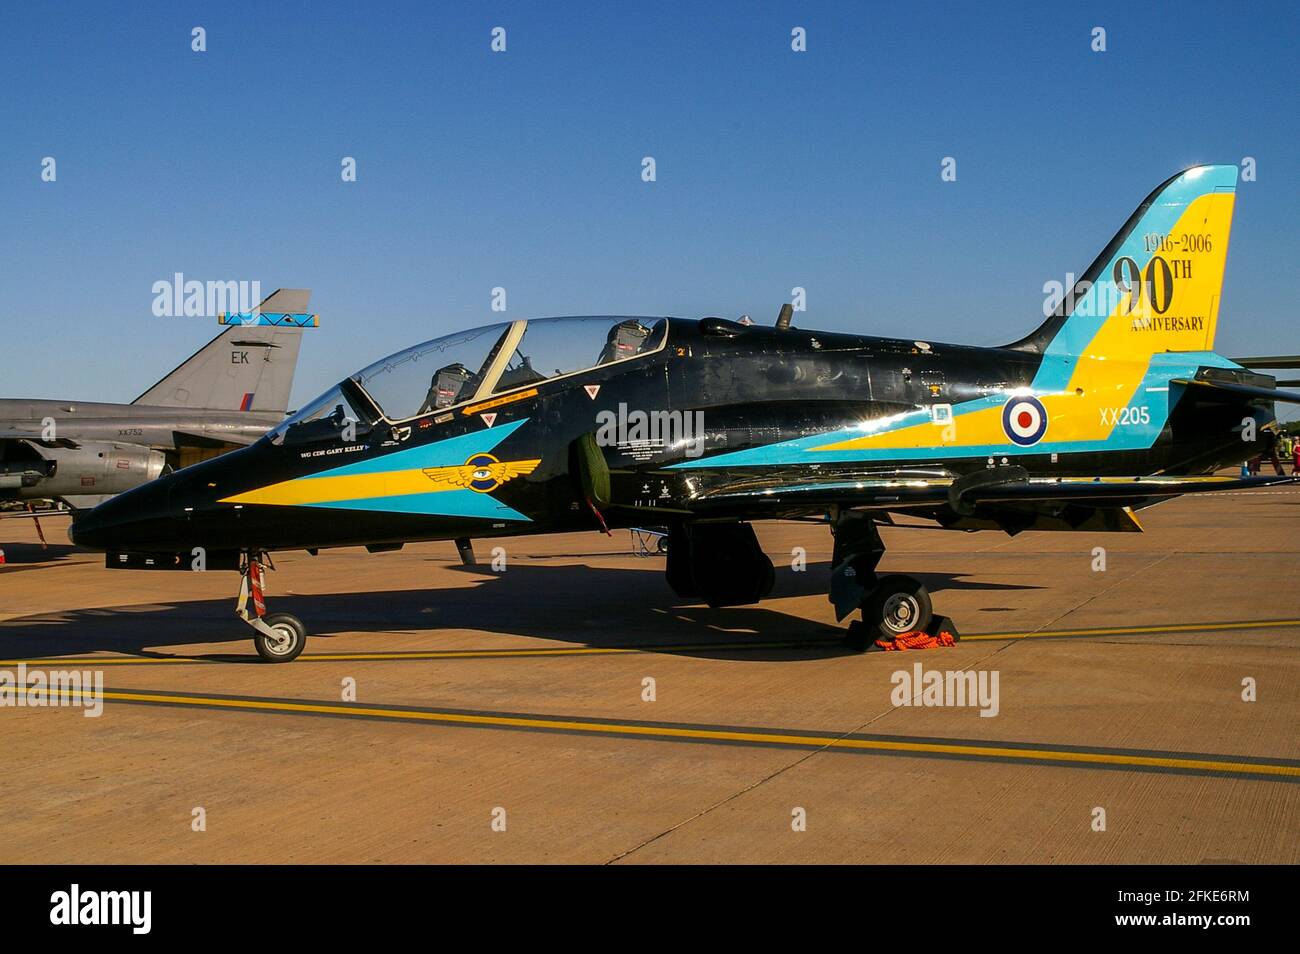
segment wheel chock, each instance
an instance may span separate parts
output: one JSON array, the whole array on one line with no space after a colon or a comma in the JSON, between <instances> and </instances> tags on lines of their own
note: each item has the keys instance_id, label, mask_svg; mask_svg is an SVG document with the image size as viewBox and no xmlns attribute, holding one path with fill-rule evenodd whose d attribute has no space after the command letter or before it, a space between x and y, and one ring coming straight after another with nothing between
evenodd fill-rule
<instances>
[{"instance_id":1,"label":"wheel chock","mask_svg":"<svg viewBox=\"0 0 1300 954\"><path fill-rule=\"evenodd\" d=\"M960 633L951 618L945 616L933 615L930 622L926 627L925 631L928 635L936 637L945 632L949 634L955 642L960 641Z\"/></svg>"}]
</instances>

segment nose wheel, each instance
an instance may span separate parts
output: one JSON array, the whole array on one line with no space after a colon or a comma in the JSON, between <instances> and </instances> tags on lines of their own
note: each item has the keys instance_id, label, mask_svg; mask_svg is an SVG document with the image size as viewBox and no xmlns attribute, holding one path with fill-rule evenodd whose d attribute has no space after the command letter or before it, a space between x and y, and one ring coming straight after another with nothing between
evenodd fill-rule
<instances>
[{"instance_id":1,"label":"nose wheel","mask_svg":"<svg viewBox=\"0 0 1300 954\"><path fill-rule=\"evenodd\" d=\"M241 565L241 581L236 614L254 629L254 644L258 654L263 661L276 663L293 661L302 651L306 640L306 628L300 619L289 613L266 614L264 595L264 576L267 565L273 568L266 553L247 553Z\"/></svg>"},{"instance_id":2,"label":"nose wheel","mask_svg":"<svg viewBox=\"0 0 1300 954\"><path fill-rule=\"evenodd\" d=\"M254 636L254 643L259 656L267 662L287 662L297 657L305 647L306 633L304 624L296 616L286 613L274 613L262 618L261 623L272 631L271 636L259 630Z\"/></svg>"}]
</instances>

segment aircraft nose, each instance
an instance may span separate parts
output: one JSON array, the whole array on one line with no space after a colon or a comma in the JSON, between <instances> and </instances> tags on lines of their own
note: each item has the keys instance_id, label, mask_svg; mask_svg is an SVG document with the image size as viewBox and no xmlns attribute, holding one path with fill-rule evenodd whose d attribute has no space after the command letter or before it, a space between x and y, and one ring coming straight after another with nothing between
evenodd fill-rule
<instances>
[{"instance_id":1,"label":"aircraft nose","mask_svg":"<svg viewBox=\"0 0 1300 954\"><path fill-rule=\"evenodd\" d=\"M75 517L69 529L69 537L75 545L94 550L127 550L146 547L151 541L153 525L166 514L166 489L159 480L118 495Z\"/></svg>"},{"instance_id":2,"label":"aircraft nose","mask_svg":"<svg viewBox=\"0 0 1300 954\"><path fill-rule=\"evenodd\" d=\"M102 522L94 516L94 510L74 515L68 530L68 537L74 545L89 549L104 549L99 544L99 540L102 529Z\"/></svg>"},{"instance_id":3,"label":"aircraft nose","mask_svg":"<svg viewBox=\"0 0 1300 954\"><path fill-rule=\"evenodd\" d=\"M127 522L122 505L124 497L129 496L124 494L110 499L87 511L75 516L69 528L69 535L73 543L77 546L95 550L107 550L113 546L113 530L122 528Z\"/></svg>"}]
</instances>

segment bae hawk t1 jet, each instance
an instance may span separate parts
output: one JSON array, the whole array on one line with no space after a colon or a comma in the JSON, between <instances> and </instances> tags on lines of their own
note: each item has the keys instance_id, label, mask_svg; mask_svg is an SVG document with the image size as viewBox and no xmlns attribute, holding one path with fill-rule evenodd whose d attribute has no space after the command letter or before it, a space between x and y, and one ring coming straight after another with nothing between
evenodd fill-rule
<instances>
[{"instance_id":1,"label":"bae hawk t1 jet","mask_svg":"<svg viewBox=\"0 0 1300 954\"><path fill-rule=\"evenodd\" d=\"M465 556L472 538L653 525L668 527L667 583L678 593L716 607L759 602L773 587L773 565L760 549L751 521L793 517L826 519L835 535L830 599L840 620L859 610L858 639L932 629L936 619L926 587L910 576L875 573L885 549L877 526L903 514L955 530L1138 531L1137 510L1174 496L1259 486L1290 478L1216 476L1216 471L1259 455L1272 439L1275 401L1300 402L1300 397L1213 351L1237 177L1235 165L1188 168L1154 189L1095 260L1057 311L1028 336L993 349L793 328L788 305L773 328L714 318L581 317L517 320L434 339L378 361L339 383L246 449L172 473L104 504L73 524L74 542L106 551L109 567L191 568L195 560L242 572L238 614L253 627L257 651L268 661L287 661L302 651L307 630L289 613L266 614L260 586L269 551L362 545L381 551L412 541L456 539Z\"/></svg>"}]
</instances>

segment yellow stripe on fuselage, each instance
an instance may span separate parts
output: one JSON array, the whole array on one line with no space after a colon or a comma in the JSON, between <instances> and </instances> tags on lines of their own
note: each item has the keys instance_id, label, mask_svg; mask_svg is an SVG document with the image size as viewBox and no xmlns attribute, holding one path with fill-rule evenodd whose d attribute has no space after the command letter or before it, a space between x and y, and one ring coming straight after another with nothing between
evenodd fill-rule
<instances>
[{"instance_id":1,"label":"yellow stripe on fuselage","mask_svg":"<svg viewBox=\"0 0 1300 954\"><path fill-rule=\"evenodd\" d=\"M253 504L288 506L322 504L342 501L436 492L458 489L456 485L443 481L432 480L419 468L380 473L303 478L286 481L222 499L222 503Z\"/></svg>"}]
</instances>

